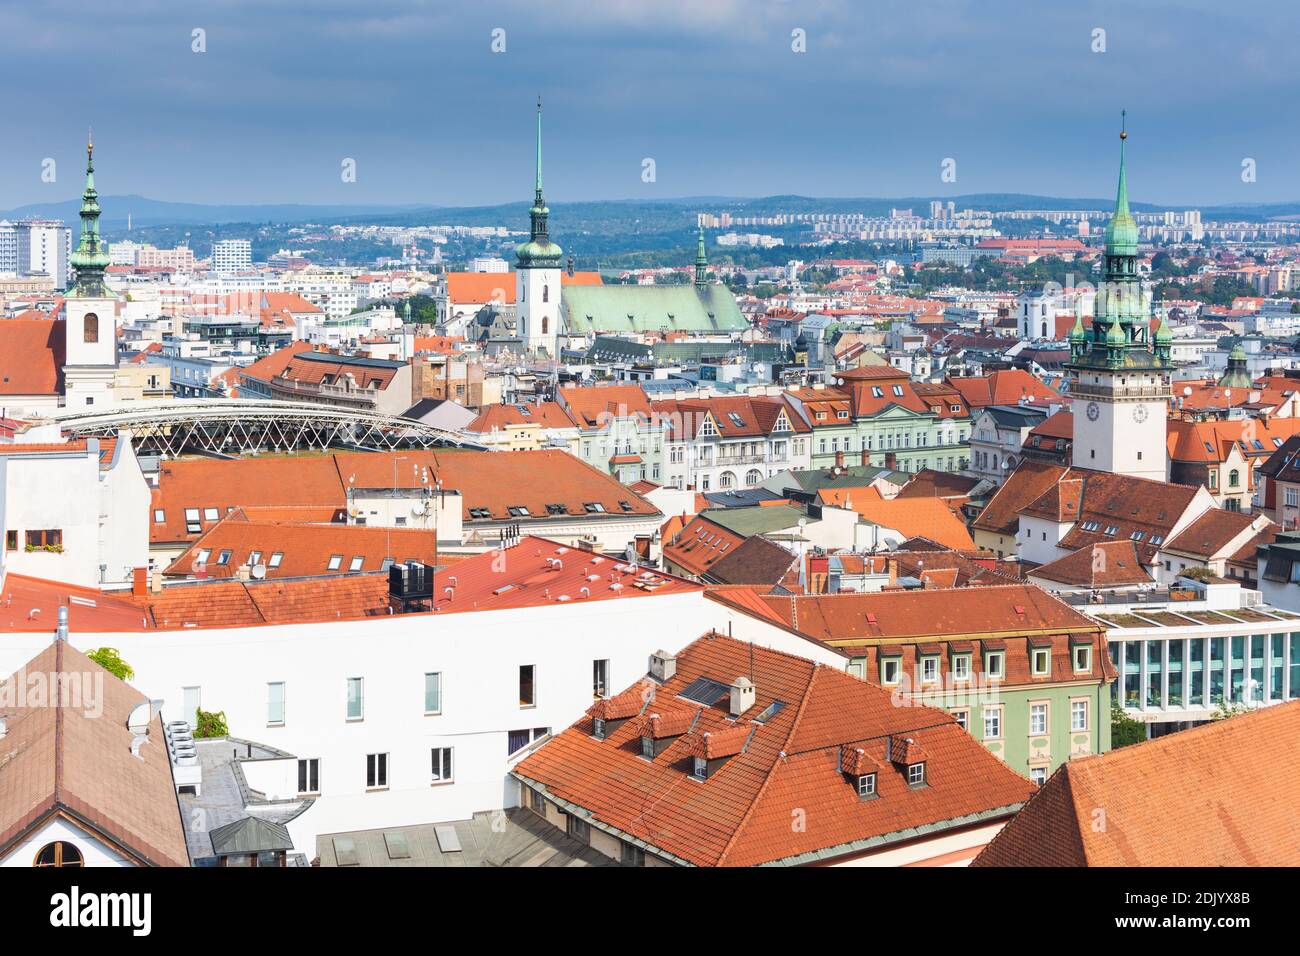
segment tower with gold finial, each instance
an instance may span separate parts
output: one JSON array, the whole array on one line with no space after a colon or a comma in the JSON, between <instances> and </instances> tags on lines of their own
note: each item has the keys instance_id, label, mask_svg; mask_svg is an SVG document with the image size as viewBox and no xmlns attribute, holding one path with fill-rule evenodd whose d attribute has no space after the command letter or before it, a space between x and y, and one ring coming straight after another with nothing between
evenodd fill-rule
<instances>
[{"instance_id":1,"label":"tower with gold finial","mask_svg":"<svg viewBox=\"0 0 1300 956\"><path fill-rule=\"evenodd\" d=\"M543 197L541 151L541 101L539 96L537 105L535 163L535 192L533 205L530 211L530 239L516 248L516 300L517 332L529 352L544 352L558 358L561 291L562 248L550 240L548 229L549 210Z\"/></svg>"},{"instance_id":2,"label":"tower with gold finial","mask_svg":"<svg viewBox=\"0 0 1300 956\"><path fill-rule=\"evenodd\" d=\"M1105 232L1102 284L1096 295L1092 325L1086 331L1078 321L1070 334L1070 385L1074 423L1073 464L1078 467L1167 481L1166 421L1170 398L1170 332L1163 320L1155 335L1151 335L1149 300L1137 272L1139 230L1129 207L1126 168L1127 125L1122 123L1119 174L1115 210Z\"/></svg>"},{"instance_id":3,"label":"tower with gold finial","mask_svg":"<svg viewBox=\"0 0 1300 956\"><path fill-rule=\"evenodd\" d=\"M80 215L81 224L79 241L70 258L76 277L65 297L64 312L65 363L63 368L65 405L69 410L111 405L117 360L116 319L116 297L105 284L105 273L110 261L108 246L100 234L100 209L94 179L93 154L93 138L87 137L87 168Z\"/></svg>"}]
</instances>

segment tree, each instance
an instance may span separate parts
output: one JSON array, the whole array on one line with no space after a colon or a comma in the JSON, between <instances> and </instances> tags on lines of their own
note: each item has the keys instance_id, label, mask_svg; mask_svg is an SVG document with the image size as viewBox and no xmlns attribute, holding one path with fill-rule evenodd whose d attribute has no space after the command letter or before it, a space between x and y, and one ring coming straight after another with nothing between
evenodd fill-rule
<instances>
[{"instance_id":1,"label":"tree","mask_svg":"<svg viewBox=\"0 0 1300 956\"><path fill-rule=\"evenodd\" d=\"M229 736L229 731L225 712L205 712L201 708L196 710L196 724L192 735L197 738L211 738Z\"/></svg>"},{"instance_id":2,"label":"tree","mask_svg":"<svg viewBox=\"0 0 1300 956\"><path fill-rule=\"evenodd\" d=\"M124 682L134 678L134 669L121 658L118 649L111 647L102 647L87 652L87 657Z\"/></svg>"},{"instance_id":3,"label":"tree","mask_svg":"<svg viewBox=\"0 0 1300 956\"><path fill-rule=\"evenodd\" d=\"M1111 735L1111 747L1115 749L1147 740L1146 724L1131 717L1117 704L1113 703L1111 711L1112 730Z\"/></svg>"}]
</instances>

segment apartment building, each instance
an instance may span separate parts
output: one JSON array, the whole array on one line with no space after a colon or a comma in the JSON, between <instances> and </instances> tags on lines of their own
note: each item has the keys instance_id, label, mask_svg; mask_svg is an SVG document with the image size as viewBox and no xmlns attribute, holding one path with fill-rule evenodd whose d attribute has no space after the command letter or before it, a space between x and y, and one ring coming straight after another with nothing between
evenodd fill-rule
<instances>
[{"instance_id":1,"label":"apartment building","mask_svg":"<svg viewBox=\"0 0 1300 956\"><path fill-rule=\"evenodd\" d=\"M664 467L666 425L656 414L644 390L638 385L565 386L557 391L556 403L573 422L577 430L577 437L570 447L582 461L609 472L625 485L644 480L667 485Z\"/></svg>"}]
</instances>

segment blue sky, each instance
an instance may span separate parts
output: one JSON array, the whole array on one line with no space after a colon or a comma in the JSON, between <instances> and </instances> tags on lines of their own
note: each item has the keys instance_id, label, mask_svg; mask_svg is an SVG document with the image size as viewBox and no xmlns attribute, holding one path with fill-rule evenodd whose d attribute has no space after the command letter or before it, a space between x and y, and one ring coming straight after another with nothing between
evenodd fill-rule
<instances>
[{"instance_id":1,"label":"blue sky","mask_svg":"<svg viewBox=\"0 0 1300 956\"><path fill-rule=\"evenodd\" d=\"M533 99L544 99L546 190L552 201L713 195L936 196L992 191L1099 197L1113 195L1118 110L1130 111L1132 197L1139 201L1202 204L1300 200L1300 132L1294 71L1285 67L1300 21L1295 0L1022 0L811 0L768 2L738 0L403 2L396 0L143 0L91 3L1 1L0 208L73 196L87 124L95 127L101 191L192 202L421 203L465 206L529 198ZM1257 182L1242 183L1240 165L1247 156L1257 163ZM41 161L58 161L58 182L41 182ZM940 163L956 159L957 182L940 182ZM343 159L356 159L357 181L341 182ZM642 159L655 159L656 182L641 181ZM206 53L191 52L195 28L206 30ZM491 52L493 29L505 29L505 53ZM806 31L806 53L790 49L795 28ZM1105 29L1105 53L1092 52L1096 28Z\"/></svg>"}]
</instances>

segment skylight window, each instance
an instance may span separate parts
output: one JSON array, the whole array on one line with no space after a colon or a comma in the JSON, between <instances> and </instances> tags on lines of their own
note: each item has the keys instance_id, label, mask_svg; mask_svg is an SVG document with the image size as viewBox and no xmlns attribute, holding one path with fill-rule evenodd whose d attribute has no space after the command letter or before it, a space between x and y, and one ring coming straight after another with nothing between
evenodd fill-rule
<instances>
[{"instance_id":1,"label":"skylight window","mask_svg":"<svg viewBox=\"0 0 1300 956\"><path fill-rule=\"evenodd\" d=\"M901 385L893 385L893 393L895 396L902 397L904 393Z\"/></svg>"},{"instance_id":2,"label":"skylight window","mask_svg":"<svg viewBox=\"0 0 1300 956\"><path fill-rule=\"evenodd\" d=\"M262 552L257 550L255 550L250 552L248 560L248 564L251 566L255 566L261 562Z\"/></svg>"},{"instance_id":3,"label":"skylight window","mask_svg":"<svg viewBox=\"0 0 1300 956\"><path fill-rule=\"evenodd\" d=\"M530 516L530 512L527 506L517 505L508 507L508 513L513 517L525 517Z\"/></svg>"},{"instance_id":4,"label":"skylight window","mask_svg":"<svg viewBox=\"0 0 1300 956\"><path fill-rule=\"evenodd\" d=\"M688 700L708 706L712 706L730 693L730 685L708 678L702 678L697 679L685 688L678 696Z\"/></svg>"},{"instance_id":5,"label":"skylight window","mask_svg":"<svg viewBox=\"0 0 1300 956\"><path fill-rule=\"evenodd\" d=\"M211 550L206 548L199 551L196 557L196 564L205 564L210 556L211 554Z\"/></svg>"},{"instance_id":6,"label":"skylight window","mask_svg":"<svg viewBox=\"0 0 1300 956\"><path fill-rule=\"evenodd\" d=\"M588 502L584 504L585 510L589 513L605 513L605 509L602 503L596 502Z\"/></svg>"},{"instance_id":7,"label":"skylight window","mask_svg":"<svg viewBox=\"0 0 1300 956\"><path fill-rule=\"evenodd\" d=\"M742 417L737 412L731 412L727 414L733 424L738 427L745 427L745 423Z\"/></svg>"},{"instance_id":8,"label":"skylight window","mask_svg":"<svg viewBox=\"0 0 1300 956\"><path fill-rule=\"evenodd\" d=\"M219 553L216 563L220 566L224 566L229 563L232 553L230 549L222 549Z\"/></svg>"},{"instance_id":9,"label":"skylight window","mask_svg":"<svg viewBox=\"0 0 1300 956\"><path fill-rule=\"evenodd\" d=\"M484 519L491 518L491 514L490 509L484 508L470 508L469 511L471 518Z\"/></svg>"},{"instance_id":10,"label":"skylight window","mask_svg":"<svg viewBox=\"0 0 1300 956\"><path fill-rule=\"evenodd\" d=\"M363 570L364 556L354 556L351 560L349 567L349 571L356 572Z\"/></svg>"},{"instance_id":11,"label":"skylight window","mask_svg":"<svg viewBox=\"0 0 1300 956\"><path fill-rule=\"evenodd\" d=\"M219 513L218 509L209 507L210 508L205 508L203 514L204 520L211 521L216 521L219 517Z\"/></svg>"},{"instance_id":12,"label":"skylight window","mask_svg":"<svg viewBox=\"0 0 1300 956\"><path fill-rule=\"evenodd\" d=\"M338 554L330 556L327 566L327 570L333 571L338 570L341 566L343 556Z\"/></svg>"},{"instance_id":13,"label":"skylight window","mask_svg":"<svg viewBox=\"0 0 1300 956\"><path fill-rule=\"evenodd\" d=\"M1104 531L1105 535L1115 536L1118 532L1118 527L1114 525L1107 525Z\"/></svg>"},{"instance_id":14,"label":"skylight window","mask_svg":"<svg viewBox=\"0 0 1300 956\"><path fill-rule=\"evenodd\" d=\"M883 397L883 393L882 389L878 386L872 386L871 390L873 396L878 398Z\"/></svg>"},{"instance_id":15,"label":"skylight window","mask_svg":"<svg viewBox=\"0 0 1300 956\"><path fill-rule=\"evenodd\" d=\"M268 567L272 569L278 568L282 562L283 556L283 552L276 552L272 554L268 563Z\"/></svg>"}]
</instances>

